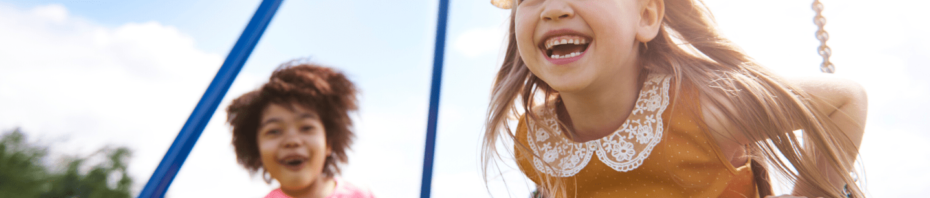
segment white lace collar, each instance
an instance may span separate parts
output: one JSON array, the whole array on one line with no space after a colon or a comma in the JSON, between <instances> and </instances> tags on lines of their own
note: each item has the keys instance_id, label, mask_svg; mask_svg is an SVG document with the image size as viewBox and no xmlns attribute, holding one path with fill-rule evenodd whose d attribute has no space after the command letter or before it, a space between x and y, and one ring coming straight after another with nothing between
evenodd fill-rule
<instances>
[{"instance_id":1,"label":"white lace collar","mask_svg":"<svg viewBox=\"0 0 930 198\"><path fill-rule=\"evenodd\" d=\"M596 152L599 159L607 165L617 171L625 172L638 168L650 154L654 146L661 141L664 129L662 115L669 103L669 97L668 93L670 77L665 75L650 74L645 82L636 102L632 112L622 126L613 133L602 138L581 143L575 142L564 136L558 125L553 109L547 109L540 115L540 120L551 129L558 130L553 132L547 131L545 127L541 127L529 119L527 137L530 147L534 153L543 159L533 156L533 164L536 170L552 176L561 177L569 177L574 175L584 168L591 159L592 153Z\"/></svg>"}]
</instances>

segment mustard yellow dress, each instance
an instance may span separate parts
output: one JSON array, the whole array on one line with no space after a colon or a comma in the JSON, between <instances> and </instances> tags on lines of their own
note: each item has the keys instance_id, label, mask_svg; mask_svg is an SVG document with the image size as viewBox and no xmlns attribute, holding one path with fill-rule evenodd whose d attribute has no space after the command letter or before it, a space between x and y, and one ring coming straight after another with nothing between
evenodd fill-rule
<instances>
[{"instance_id":1,"label":"mustard yellow dress","mask_svg":"<svg viewBox=\"0 0 930 198\"><path fill-rule=\"evenodd\" d=\"M540 186L557 181L561 182L568 197L590 198L655 197L683 198L696 197L758 197L749 161L744 165L735 168L726 158L701 121L698 96L690 85L683 83L677 97L673 91L669 91L673 84L668 75L650 74L646 80L635 104L634 109L623 125L613 133L600 139L584 142L574 142L561 131L553 109L536 109L538 120L521 119L516 132L515 156L519 167L524 174Z\"/></svg>"}]
</instances>

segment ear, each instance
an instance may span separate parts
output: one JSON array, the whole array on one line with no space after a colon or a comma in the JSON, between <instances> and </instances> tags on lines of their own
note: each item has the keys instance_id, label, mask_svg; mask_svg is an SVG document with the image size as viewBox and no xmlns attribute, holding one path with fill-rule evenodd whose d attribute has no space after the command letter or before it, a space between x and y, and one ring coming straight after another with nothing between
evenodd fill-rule
<instances>
[{"instance_id":1,"label":"ear","mask_svg":"<svg viewBox=\"0 0 930 198\"><path fill-rule=\"evenodd\" d=\"M636 36L636 40L642 42L646 42L650 41L656 37L661 26L664 18L664 0L642 0L645 1L641 3L640 16L641 17L639 23Z\"/></svg>"},{"instance_id":2,"label":"ear","mask_svg":"<svg viewBox=\"0 0 930 198\"><path fill-rule=\"evenodd\" d=\"M328 144L327 143L325 152L327 157L331 156L332 152L332 149L330 145Z\"/></svg>"}]
</instances>

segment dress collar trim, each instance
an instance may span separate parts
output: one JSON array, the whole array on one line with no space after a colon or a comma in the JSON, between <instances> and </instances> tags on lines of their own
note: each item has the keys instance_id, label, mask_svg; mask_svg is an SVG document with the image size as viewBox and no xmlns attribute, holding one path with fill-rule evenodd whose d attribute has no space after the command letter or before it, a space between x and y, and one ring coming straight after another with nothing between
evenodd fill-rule
<instances>
[{"instance_id":1,"label":"dress collar trim","mask_svg":"<svg viewBox=\"0 0 930 198\"><path fill-rule=\"evenodd\" d=\"M644 84L631 113L621 127L612 133L602 138L585 142L576 142L563 135L554 112L554 108L544 108L539 120L543 123L536 124L532 119L528 119L528 127L527 138L530 148L534 152L533 163L535 169L548 175L558 177L569 177L576 174L587 165L592 155L596 153L599 159L614 170L621 172L625 172L637 169L650 154L652 150L662 139L664 129L662 116L669 103L669 86L670 76L659 74L650 74ZM548 131L549 128L556 131Z\"/></svg>"}]
</instances>

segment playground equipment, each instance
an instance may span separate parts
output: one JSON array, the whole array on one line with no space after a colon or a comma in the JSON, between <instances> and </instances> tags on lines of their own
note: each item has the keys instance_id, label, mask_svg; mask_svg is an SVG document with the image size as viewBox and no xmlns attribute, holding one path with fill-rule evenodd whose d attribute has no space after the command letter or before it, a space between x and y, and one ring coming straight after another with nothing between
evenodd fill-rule
<instances>
[{"instance_id":1,"label":"playground equipment","mask_svg":"<svg viewBox=\"0 0 930 198\"><path fill-rule=\"evenodd\" d=\"M264 0L260 5L216 75L199 102L160 163L140 194L138 198L162 198L175 177L224 96L240 71L264 32L283 0Z\"/></svg>"},{"instance_id":2,"label":"playground equipment","mask_svg":"<svg viewBox=\"0 0 930 198\"><path fill-rule=\"evenodd\" d=\"M140 194L138 198L159 198L163 197L215 111L245 63L281 4L283 0L263 0L206 91L160 163ZM439 100L443 63L443 59L448 13L449 0L440 0L434 49L434 55L426 138L421 185L420 198L429 198L431 185ZM821 44L817 51L824 60L820 67L823 73L833 73L836 67L828 60L833 51L825 44L829 37L823 27L827 20L820 14L825 6L818 0L814 0L812 7L816 13L814 22L818 27L816 35ZM491 0L493 4L499 7L508 9L513 5L511 0Z\"/></svg>"},{"instance_id":3,"label":"playground equipment","mask_svg":"<svg viewBox=\"0 0 930 198\"><path fill-rule=\"evenodd\" d=\"M820 45L818 49L818 54L823 57L823 61L820 68L822 72L827 73L834 73L835 67L829 60L830 55L832 54L832 50L827 46L826 42L829 38L829 34L824 30L824 26L826 22L825 17L821 14L825 6L818 0L814 0L812 7L816 14L814 18L814 22L818 27L815 37L820 41Z\"/></svg>"},{"instance_id":4,"label":"playground equipment","mask_svg":"<svg viewBox=\"0 0 930 198\"><path fill-rule=\"evenodd\" d=\"M281 4L283 0L263 0L206 91L160 163L140 194L138 198L159 198L163 197L215 111L248 58ZM434 57L426 142L421 188L421 197L426 198L430 197L433 160L435 144L436 125L438 114L439 93L440 89L448 8L448 0L440 0Z\"/></svg>"}]
</instances>

